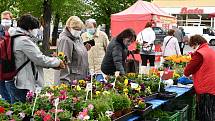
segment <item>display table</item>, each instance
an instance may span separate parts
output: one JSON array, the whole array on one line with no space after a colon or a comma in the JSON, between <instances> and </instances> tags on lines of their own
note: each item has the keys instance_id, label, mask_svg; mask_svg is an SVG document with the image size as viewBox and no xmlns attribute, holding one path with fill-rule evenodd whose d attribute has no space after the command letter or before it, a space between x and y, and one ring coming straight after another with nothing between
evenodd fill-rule
<instances>
[{"instance_id":1,"label":"display table","mask_svg":"<svg viewBox=\"0 0 215 121\"><path fill-rule=\"evenodd\" d=\"M165 89L165 90L170 92L174 92L178 94L177 95L175 99L178 97L182 96L186 93L190 92L193 88L182 87L172 86ZM166 103L167 103L171 100L162 100L158 99L155 99L145 102L148 103L152 104L152 109L155 109ZM133 121L137 120L142 116L132 116L126 121Z\"/></svg>"}]
</instances>

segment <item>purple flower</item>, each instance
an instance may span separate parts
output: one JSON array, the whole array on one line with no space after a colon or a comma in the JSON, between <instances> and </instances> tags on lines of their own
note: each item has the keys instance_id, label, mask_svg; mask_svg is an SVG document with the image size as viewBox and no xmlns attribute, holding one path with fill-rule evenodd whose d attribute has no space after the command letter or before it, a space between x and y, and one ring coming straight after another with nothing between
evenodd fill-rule
<instances>
[{"instance_id":1,"label":"purple flower","mask_svg":"<svg viewBox=\"0 0 215 121\"><path fill-rule=\"evenodd\" d=\"M144 84L140 84L141 88L141 91L145 91L145 85Z\"/></svg>"},{"instance_id":2,"label":"purple flower","mask_svg":"<svg viewBox=\"0 0 215 121\"><path fill-rule=\"evenodd\" d=\"M28 91L27 96L26 94L27 101L32 102L34 96L34 92L32 91Z\"/></svg>"},{"instance_id":3,"label":"purple flower","mask_svg":"<svg viewBox=\"0 0 215 121\"><path fill-rule=\"evenodd\" d=\"M73 80L71 83L71 85L77 85L78 83L78 81L77 80Z\"/></svg>"},{"instance_id":4,"label":"purple flower","mask_svg":"<svg viewBox=\"0 0 215 121\"><path fill-rule=\"evenodd\" d=\"M6 114L7 116L11 116L13 112L14 111L7 111Z\"/></svg>"}]
</instances>

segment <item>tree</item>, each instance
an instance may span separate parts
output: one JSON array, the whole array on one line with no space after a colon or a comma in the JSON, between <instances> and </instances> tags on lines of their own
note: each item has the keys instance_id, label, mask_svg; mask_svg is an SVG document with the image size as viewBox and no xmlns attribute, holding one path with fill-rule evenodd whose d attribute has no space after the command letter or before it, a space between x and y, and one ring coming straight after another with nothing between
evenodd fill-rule
<instances>
[{"instance_id":1,"label":"tree","mask_svg":"<svg viewBox=\"0 0 215 121\"><path fill-rule=\"evenodd\" d=\"M42 19L42 24L44 28L43 35L43 44L42 48L44 53L46 54L46 51L49 50L50 31L50 25L52 18L54 21L54 27L53 34L52 34L55 40L56 40L58 28L58 25L61 19L64 23L69 16L74 15L81 15L84 11L86 6L82 0L19 0L19 4L18 8L22 14L25 13L30 13L35 16ZM42 18L41 17L42 14Z\"/></svg>"},{"instance_id":2,"label":"tree","mask_svg":"<svg viewBox=\"0 0 215 121\"><path fill-rule=\"evenodd\" d=\"M54 14L54 26L52 34L52 44L55 45L56 43L56 42L58 35L58 26L60 21L64 23L65 23L65 22L70 16L75 15L80 17L80 16L84 15L85 11L87 11L89 8L90 7L81 0L60 0L62 1L56 0L55 3L54 5L53 3L53 9L55 9Z\"/></svg>"},{"instance_id":3,"label":"tree","mask_svg":"<svg viewBox=\"0 0 215 121\"><path fill-rule=\"evenodd\" d=\"M103 24L102 23L106 24L106 32L109 36L110 22L111 13L112 14L117 13L124 10L135 3L138 0L93 0L89 1L89 3L92 7L93 14L92 15L97 21L99 24ZM148 1L152 1L150 0L145 0Z\"/></svg>"}]
</instances>

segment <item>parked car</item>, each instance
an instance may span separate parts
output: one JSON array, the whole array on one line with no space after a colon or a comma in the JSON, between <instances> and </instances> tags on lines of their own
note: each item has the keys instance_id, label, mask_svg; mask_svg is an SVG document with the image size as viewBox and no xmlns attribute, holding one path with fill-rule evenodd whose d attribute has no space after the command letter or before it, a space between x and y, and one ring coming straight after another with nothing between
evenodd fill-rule
<instances>
[{"instance_id":1,"label":"parked car","mask_svg":"<svg viewBox=\"0 0 215 121\"><path fill-rule=\"evenodd\" d=\"M203 36L207 41L210 45L215 46L215 34L214 29L204 26L182 26L185 32L189 39L192 35L198 34Z\"/></svg>"},{"instance_id":2,"label":"parked car","mask_svg":"<svg viewBox=\"0 0 215 121\"><path fill-rule=\"evenodd\" d=\"M164 39L167 35L167 33L163 28L159 27L152 27L152 28L155 33L156 37L155 44L158 43L162 43Z\"/></svg>"}]
</instances>

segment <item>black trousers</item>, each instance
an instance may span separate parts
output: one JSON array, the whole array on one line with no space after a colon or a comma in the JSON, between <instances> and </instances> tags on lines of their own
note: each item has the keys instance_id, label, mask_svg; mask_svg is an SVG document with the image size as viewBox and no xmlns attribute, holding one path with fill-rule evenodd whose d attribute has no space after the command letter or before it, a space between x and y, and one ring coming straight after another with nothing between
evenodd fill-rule
<instances>
[{"instance_id":1,"label":"black trousers","mask_svg":"<svg viewBox=\"0 0 215 121\"><path fill-rule=\"evenodd\" d=\"M183 56L183 50L185 46L185 43L183 42L179 42L180 51Z\"/></svg>"},{"instance_id":2,"label":"black trousers","mask_svg":"<svg viewBox=\"0 0 215 121\"><path fill-rule=\"evenodd\" d=\"M199 96L198 111L199 121L215 121L215 95L207 94L202 94L200 95Z\"/></svg>"},{"instance_id":3,"label":"black trousers","mask_svg":"<svg viewBox=\"0 0 215 121\"><path fill-rule=\"evenodd\" d=\"M155 66L155 55L147 55L141 54L142 66L147 66L147 62L149 59L150 65L151 66Z\"/></svg>"}]
</instances>

